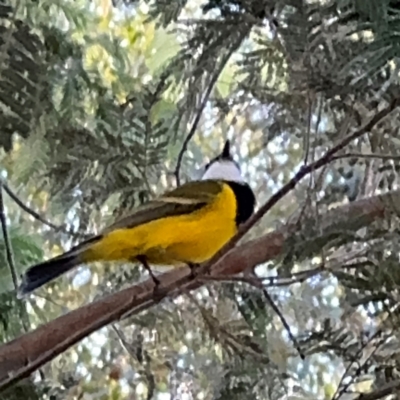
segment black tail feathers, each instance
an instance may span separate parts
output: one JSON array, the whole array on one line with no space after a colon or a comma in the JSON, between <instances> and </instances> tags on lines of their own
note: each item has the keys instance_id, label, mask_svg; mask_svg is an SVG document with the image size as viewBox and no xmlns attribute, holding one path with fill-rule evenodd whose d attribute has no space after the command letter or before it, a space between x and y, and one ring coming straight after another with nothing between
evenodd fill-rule
<instances>
[{"instance_id":1,"label":"black tail feathers","mask_svg":"<svg viewBox=\"0 0 400 400\"><path fill-rule=\"evenodd\" d=\"M33 266L28 269L23 277L23 281L19 288L18 297L22 297L27 294L28 294L52 280L67 272L81 263L80 257L74 252L69 252L39 264Z\"/></svg>"},{"instance_id":2,"label":"black tail feathers","mask_svg":"<svg viewBox=\"0 0 400 400\"><path fill-rule=\"evenodd\" d=\"M82 256L85 252L92 244L97 242L103 238L99 235L88 239L74 247L67 252L49 260L31 267L25 272L22 283L19 288L18 293L19 298L34 291L48 282L56 278L84 262Z\"/></svg>"}]
</instances>

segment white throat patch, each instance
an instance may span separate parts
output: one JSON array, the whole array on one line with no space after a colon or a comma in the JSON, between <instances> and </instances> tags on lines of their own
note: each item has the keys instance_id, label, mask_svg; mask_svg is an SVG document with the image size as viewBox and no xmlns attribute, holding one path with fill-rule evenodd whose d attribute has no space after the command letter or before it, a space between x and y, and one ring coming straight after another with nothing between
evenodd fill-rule
<instances>
[{"instance_id":1,"label":"white throat patch","mask_svg":"<svg viewBox=\"0 0 400 400\"><path fill-rule=\"evenodd\" d=\"M212 179L216 180L218 179L238 182L242 182L244 181L240 171L236 164L234 162L227 160L218 160L211 164L203 176L202 180Z\"/></svg>"}]
</instances>

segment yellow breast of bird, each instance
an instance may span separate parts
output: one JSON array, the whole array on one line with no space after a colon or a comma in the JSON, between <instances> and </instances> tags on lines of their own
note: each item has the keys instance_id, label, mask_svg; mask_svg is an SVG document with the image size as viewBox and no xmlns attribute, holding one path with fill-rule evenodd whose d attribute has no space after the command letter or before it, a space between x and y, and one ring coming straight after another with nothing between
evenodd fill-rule
<instances>
[{"instance_id":1,"label":"yellow breast of bird","mask_svg":"<svg viewBox=\"0 0 400 400\"><path fill-rule=\"evenodd\" d=\"M184 262L201 263L211 258L237 232L236 219L236 201L234 193L228 185L224 185L222 190L213 202L194 212L189 214L158 219L130 229L119 229L109 233L93 248L96 260L132 260L139 255L145 255L150 264L161 265L172 265Z\"/></svg>"}]
</instances>

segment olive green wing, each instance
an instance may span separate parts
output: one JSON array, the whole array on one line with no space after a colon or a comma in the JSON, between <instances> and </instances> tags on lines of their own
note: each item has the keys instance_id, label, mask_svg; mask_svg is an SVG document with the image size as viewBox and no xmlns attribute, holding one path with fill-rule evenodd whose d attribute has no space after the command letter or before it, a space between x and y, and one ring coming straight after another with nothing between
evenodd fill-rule
<instances>
[{"instance_id":1,"label":"olive green wing","mask_svg":"<svg viewBox=\"0 0 400 400\"><path fill-rule=\"evenodd\" d=\"M167 192L158 198L142 206L137 208L135 212L117 221L104 230L101 234L106 234L117 229L128 229L159 219L174 216L188 214L200 209L210 203L222 189L222 184L216 181L196 181L187 183L173 190Z\"/></svg>"}]
</instances>

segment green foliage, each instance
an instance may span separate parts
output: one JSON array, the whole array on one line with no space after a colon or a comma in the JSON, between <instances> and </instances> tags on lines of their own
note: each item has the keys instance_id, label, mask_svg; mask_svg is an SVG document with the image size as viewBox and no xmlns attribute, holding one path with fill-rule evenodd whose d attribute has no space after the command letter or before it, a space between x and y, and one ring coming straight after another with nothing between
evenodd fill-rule
<instances>
[{"instance_id":1,"label":"green foliage","mask_svg":"<svg viewBox=\"0 0 400 400\"><path fill-rule=\"evenodd\" d=\"M0 400L18 400L22 399L29 400L40 400L41 398L40 393L37 387L33 382L27 379L6 390L0 394Z\"/></svg>"},{"instance_id":2,"label":"green foliage","mask_svg":"<svg viewBox=\"0 0 400 400\"><path fill-rule=\"evenodd\" d=\"M39 245L39 240L38 240L30 235L23 234L19 229L9 229L9 235L10 243L13 251L14 261L18 269L17 273L22 273L24 268L37 262L43 259L43 250ZM2 236L0 239L0 293L6 292L14 289L9 265L7 260L5 244Z\"/></svg>"},{"instance_id":3,"label":"green foliage","mask_svg":"<svg viewBox=\"0 0 400 400\"><path fill-rule=\"evenodd\" d=\"M13 8L9 5L0 4L0 44L2 53L0 62L1 66L0 95L0 123L2 127L2 132L0 136L0 146L8 152L12 147L12 136L16 133L24 138L29 137L31 124L35 124L41 112L51 105L46 98L47 92L47 86L42 73L46 68L43 62L43 47L39 37L30 28L25 22L15 17Z\"/></svg>"},{"instance_id":4,"label":"green foliage","mask_svg":"<svg viewBox=\"0 0 400 400\"><path fill-rule=\"evenodd\" d=\"M71 17L77 32L83 32L83 42L72 40L70 34L53 25L45 25L40 19L37 27L41 29L43 56L47 64L42 70L46 83L53 82L48 89L46 100L53 106L40 120L31 134L29 144L22 143L21 154L31 152L33 148L40 149L34 160L28 157L23 165L12 165L16 179L24 185L34 181L36 186L47 189L57 209L70 210L80 217L80 230L85 230L85 222L105 205L110 198L114 201L118 199L120 204L113 214L117 215L148 198L152 193L151 184L159 181L162 163L165 159L167 146L171 137L176 134L178 128L170 119L175 109L174 102L163 94L170 87L163 74L146 85L139 84L139 80L128 75L130 67L127 53L120 50L121 41L106 34L92 35L87 30L92 21L72 18L74 11L63 9L67 18ZM110 59L102 71L97 69L96 59L102 54ZM38 109L47 110L38 104ZM163 56L168 58L168 52Z\"/></svg>"}]
</instances>

